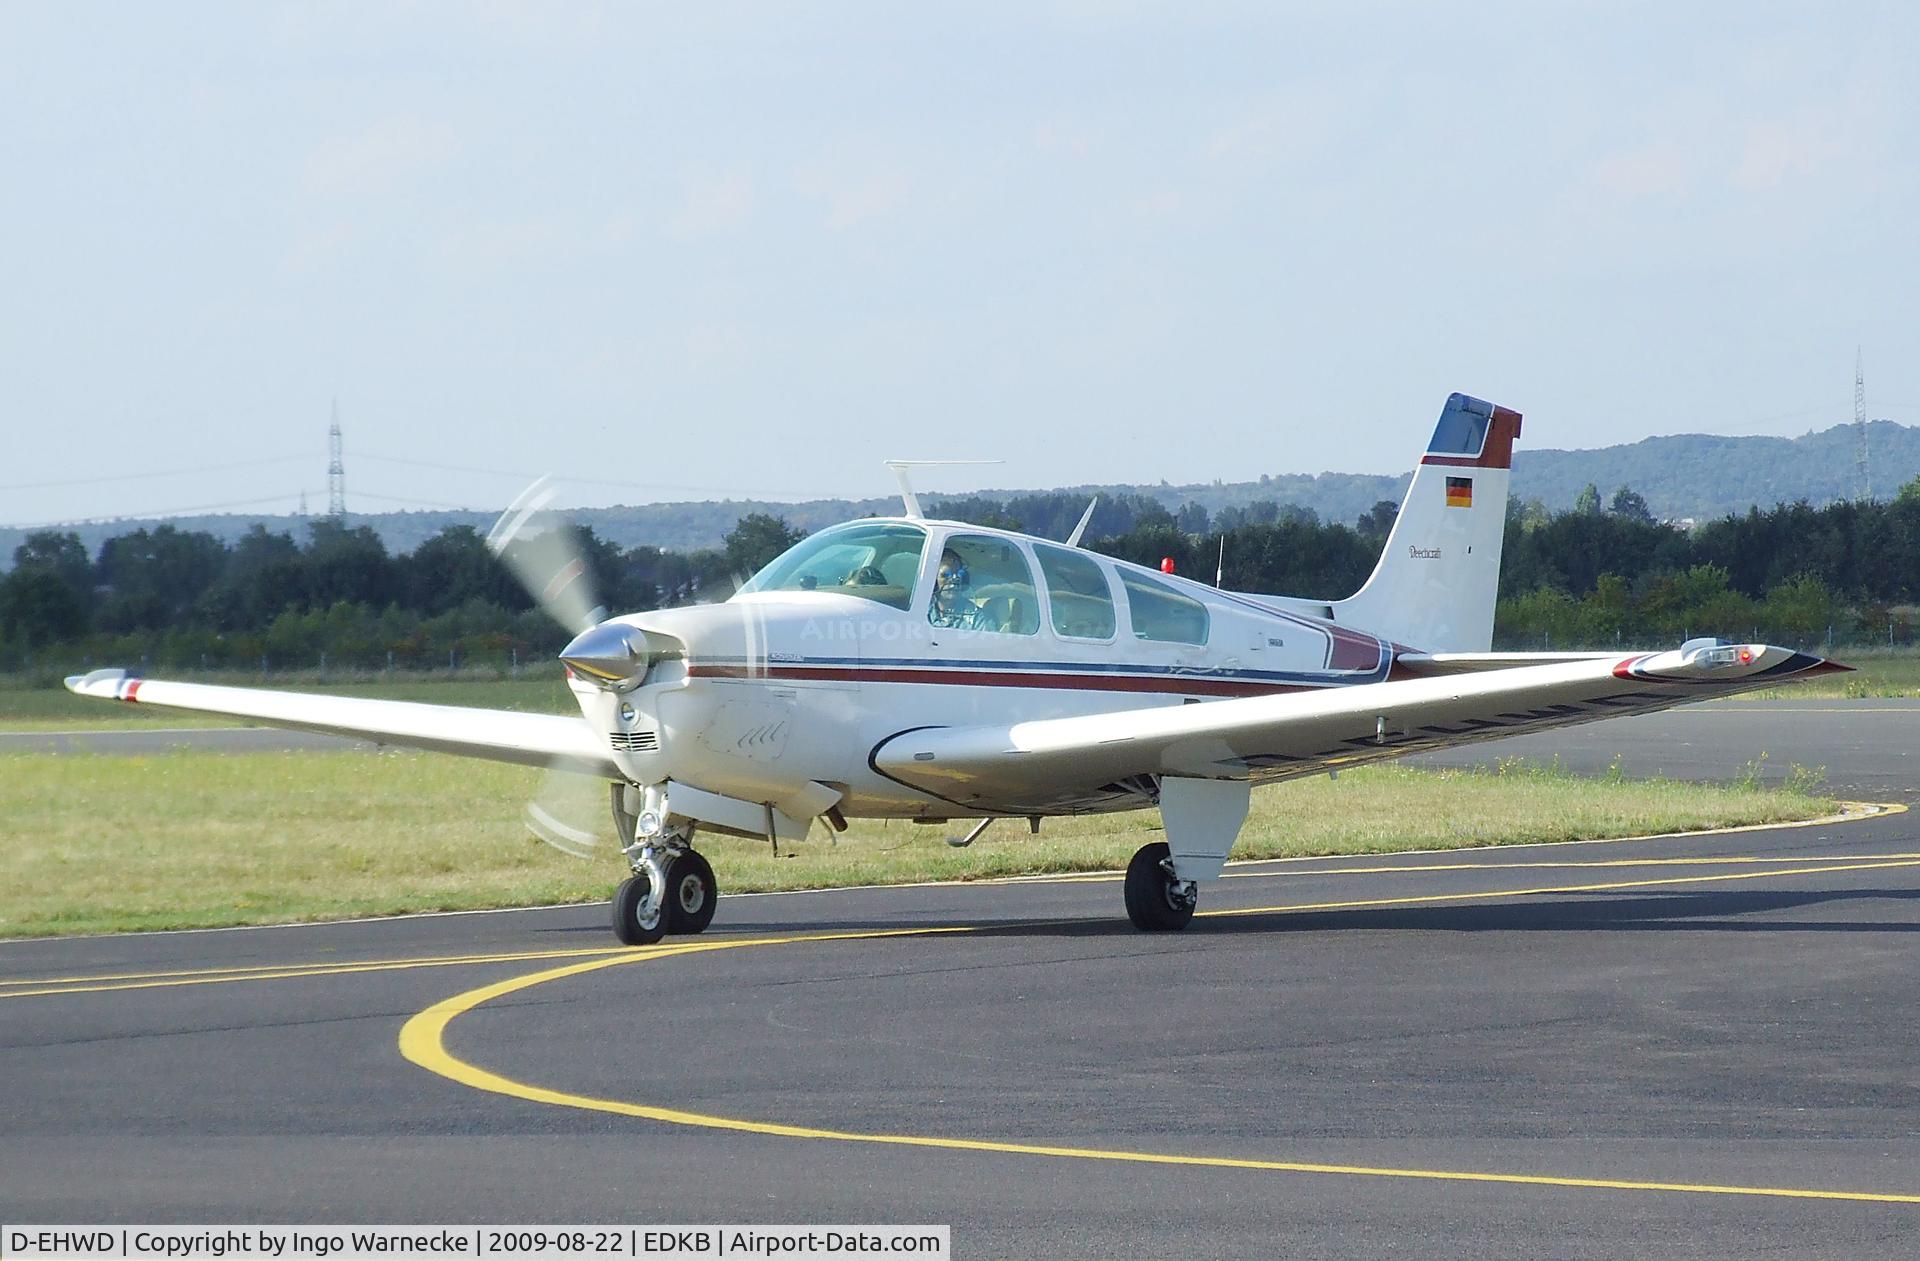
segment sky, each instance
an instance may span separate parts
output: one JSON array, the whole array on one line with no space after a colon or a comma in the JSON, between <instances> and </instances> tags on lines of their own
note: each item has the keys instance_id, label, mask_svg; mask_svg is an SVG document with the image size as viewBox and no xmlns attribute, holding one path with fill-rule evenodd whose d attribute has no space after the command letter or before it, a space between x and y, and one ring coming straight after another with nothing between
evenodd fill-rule
<instances>
[{"instance_id":1,"label":"sky","mask_svg":"<svg viewBox=\"0 0 1920 1261\"><path fill-rule=\"evenodd\" d=\"M327 421L337 399L350 510L500 506L536 474L555 474L564 504L888 494L884 458L1000 459L999 467L926 471L925 489L1250 479L1263 472L1399 472L1412 465L1449 390L1521 409L1526 447L1595 447L1673 432L1796 434L1851 419L1855 350L1864 357L1870 414L1920 424L1920 93L1912 90L1920 7L1906 4L1350 3L609 4L411 3L84 5L14 1L0 14L0 523L29 524L218 507L271 513L326 506Z\"/></svg>"}]
</instances>

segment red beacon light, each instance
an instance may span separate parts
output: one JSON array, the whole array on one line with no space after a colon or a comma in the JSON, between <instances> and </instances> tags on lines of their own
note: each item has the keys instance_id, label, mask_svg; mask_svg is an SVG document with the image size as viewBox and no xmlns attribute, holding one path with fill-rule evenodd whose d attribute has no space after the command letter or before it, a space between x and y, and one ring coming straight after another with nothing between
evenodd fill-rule
<instances>
[{"instance_id":1,"label":"red beacon light","mask_svg":"<svg viewBox=\"0 0 1920 1261\"><path fill-rule=\"evenodd\" d=\"M1174 560L1170 555L1161 559L1160 566L1161 572L1165 574L1173 574L1175 571L1175 564Z\"/></svg>"},{"instance_id":2,"label":"red beacon light","mask_svg":"<svg viewBox=\"0 0 1920 1261\"><path fill-rule=\"evenodd\" d=\"M1736 646L1724 644L1714 644L1710 641L1693 653L1691 660L1700 665L1713 668L1722 668L1751 665L1755 658L1755 651L1751 645Z\"/></svg>"}]
</instances>

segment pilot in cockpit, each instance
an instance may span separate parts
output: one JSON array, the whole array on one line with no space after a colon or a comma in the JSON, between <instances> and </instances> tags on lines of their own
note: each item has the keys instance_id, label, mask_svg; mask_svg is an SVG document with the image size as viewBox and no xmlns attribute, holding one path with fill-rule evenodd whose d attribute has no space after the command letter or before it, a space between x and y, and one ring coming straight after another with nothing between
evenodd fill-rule
<instances>
[{"instance_id":1,"label":"pilot in cockpit","mask_svg":"<svg viewBox=\"0 0 1920 1261\"><path fill-rule=\"evenodd\" d=\"M936 575L928 619L935 625L958 628L968 627L975 610L969 599L970 574L964 561L953 548L945 548L942 553Z\"/></svg>"}]
</instances>

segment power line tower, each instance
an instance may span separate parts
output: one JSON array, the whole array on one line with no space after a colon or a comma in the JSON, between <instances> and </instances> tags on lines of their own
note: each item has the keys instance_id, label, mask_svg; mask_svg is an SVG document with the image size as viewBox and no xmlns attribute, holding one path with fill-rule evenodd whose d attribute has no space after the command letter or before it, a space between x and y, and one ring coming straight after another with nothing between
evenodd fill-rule
<instances>
[{"instance_id":1,"label":"power line tower","mask_svg":"<svg viewBox=\"0 0 1920 1261\"><path fill-rule=\"evenodd\" d=\"M328 516L338 521L343 521L346 515L342 438L336 398L333 404L329 440L330 460L328 472L329 500Z\"/></svg>"},{"instance_id":2,"label":"power line tower","mask_svg":"<svg viewBox=\"0 0 1920 1261\"><path fill-rule=\"evenodd\" d=\"M1870 477L1868 424L1864 388L1863 362L1861 350L1857 346L1856 355L1856 370L1854 386L1854 417L1857 443L1856 458L1862 500L1871 500L1873 496Z\"/></svg>"}]
</instances>

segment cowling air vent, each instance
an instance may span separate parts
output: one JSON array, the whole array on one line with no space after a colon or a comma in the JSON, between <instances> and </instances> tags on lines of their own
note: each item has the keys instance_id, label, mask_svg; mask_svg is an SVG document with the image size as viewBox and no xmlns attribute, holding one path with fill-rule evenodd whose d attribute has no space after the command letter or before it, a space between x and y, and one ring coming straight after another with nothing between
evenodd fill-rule
<instances>
[{"instance_id":1,"label":"cowling air vent","mask_svg":"<svg viewBox=\"0 0 1920 1261\"><path fill-rule=\"evenodd\" d=\"M615 750L628 752L655 751L659 748L658 732L651 729L643 729L630 732L610 732L610 743Z\"/></svg>"}]
</instances>

